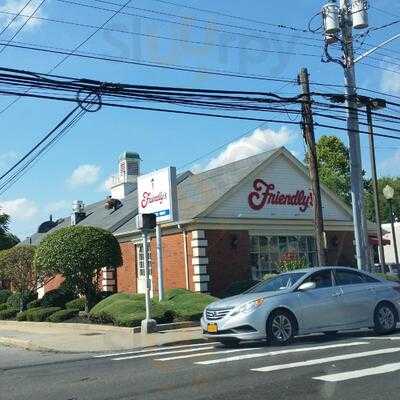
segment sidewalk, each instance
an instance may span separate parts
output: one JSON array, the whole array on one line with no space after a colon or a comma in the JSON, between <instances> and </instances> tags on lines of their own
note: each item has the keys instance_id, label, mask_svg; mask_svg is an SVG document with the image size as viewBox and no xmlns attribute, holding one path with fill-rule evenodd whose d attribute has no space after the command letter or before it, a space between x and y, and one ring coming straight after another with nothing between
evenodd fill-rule
<instances>
[{"instance_id":1,"label":"sidewalk","mask_svg":"<svg viewBox=\"0 0 400 400\"><path fill-rule=\"evenodd\" d=\"M99 325L79 324L61 323L57 324L36 322L28 322L0 321L0 344L3 344L32 350L71 353L122 351L146 347L155 346L202 339L201 328L195 327L159 332L145 336L140 333L133 333L133 328L123 328L111 326Z\"/></svg>"}]
</instances>

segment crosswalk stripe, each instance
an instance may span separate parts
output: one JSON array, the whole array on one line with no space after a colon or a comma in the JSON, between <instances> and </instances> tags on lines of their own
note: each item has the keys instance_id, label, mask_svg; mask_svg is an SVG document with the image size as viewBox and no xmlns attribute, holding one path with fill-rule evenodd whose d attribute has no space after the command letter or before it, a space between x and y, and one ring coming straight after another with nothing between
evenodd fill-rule
<instances>
[{"instance_id":1,"label":"crosswalk stripe","mask_svg":"<svg viewBox=\"0 0 400 400\"><path fill-rule=\"evenodd\" d=\"M204 343L185 345L170 346L160 347L157 348L155 347L149 349L128 351L116 353L97 355L93 356L93 358L103 358L121 356L126 355L130 355L146 353L159 351L163 351L175 349L191 348L200 347L204 347L209 346L213 343L210 342L206 342L208 343Z\"/></svg>"},{"instance_id":2,"label":"crosswalk stripe","mask_svg":"<svg viewBox=\"0 0 400 400\"><path fill-rule=\"evenodd\" d=\"M238 361L248 359L270 356L302 352L322 350L337 348L349 347L362 345L369 344L368 342L352 342L350 343L345 343L330 345L307 347L274 351L260 353L248 354L217 359L197 362L196 364L205 365L215 364L222 363Z\"/></svg>"},{"instance_id":3,"label":"crosswalk stripe","mask_svg":"<svg viewBox=\"0 0 400 400\"><path fill-rule=\"evenodd\" d=\"M215 355L231 353L260 350L262 348L243 348L239 349L226 350L220 351L208 352L193 354L189 354L164 358L155 359L155 361L169 361L183 359L199 357L201 357L209 355Z\"/></svg>"},{"instance_id":4,"label":"crosswalk stripe","mask_svg":"<svg viewBox=\"0 0 400 400\"><path fill-rule=\"evenodd\" d=\"M322 376L312 378L315 380L319 380L327 382L340 382L370 376L383 374L393 372L400 370L400 363L390 363L392 364L387 364L376 367L369 368L358 370L340 373Z\"/></svg>"},{"instance_id":5,"label":"crosswalk stripe","mask_svg":"<svg viewBox=\"0 0 400 400\"><path fill-rule=\"evenodd\" d=\"M332 362L353 359L368 357L372 356L392 353L396 352L400 352L400 348L398 347L396 348L390 348L377 350L351 354L342 355L330 357L309 360L307 361L297 362L285 364L275 365L259 368L251 369L252 371L263 372L269 372L287 369L300 367L317 365Z\"/></svg>"},{"instance_id":6,"label":"crosswalk stripe","mask_svg":"<svg viewBox=\"0 0 400 400\"><path fill-rule=\"evenodd\" d=\"M168 351L160 353L160 352L149 353L130 356L122 357L112 358L113 361L118 361L134 359L140 358L157 357L161 355L176 354L182 353L197 352L214 349L214 346L209 346L207 347L181 350L173 351Z\"/></svg>"}]
</instances>

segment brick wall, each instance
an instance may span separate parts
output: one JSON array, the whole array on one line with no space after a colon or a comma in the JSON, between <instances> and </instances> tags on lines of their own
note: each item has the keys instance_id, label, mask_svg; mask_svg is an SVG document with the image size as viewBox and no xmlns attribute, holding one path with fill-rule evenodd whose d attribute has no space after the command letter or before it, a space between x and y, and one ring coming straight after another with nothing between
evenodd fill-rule
<instances>
[{"instance_id":1,"label":"brick wall","mask_svg":"<svg viewBox=\"0 0 400 400\"><path fill-rule=\"evenodd\" d=\"M184 241L182 232L169 235L162 236L163 257L164 287L165 289L180 288L186 288L185 256L184 251ZM157 252L156 243L156 239L152 237L150 245L151 249L152 267L153 274L152 275L153 286L154 294L158 292ZM191 265L191 249L190 247L191 235L188 231L187 238L188 253L189 279L190 289L193 290L193 281L192 277L193 273Z\"/></svg>"},{"instance_id":2,"label":"brick wall","mask_svg":"<svg viewBox=\"0 0 400 400\"><path fill-rule=\"evenodd\" d=\"M136 259L136 253L134 244L130 242L126 242L124 243L120 243L121 250L123 261L123 265L116 270L116 282L117 292L137 293L137 282Z\"/></svg>"},{"instance_id":3,"label":"brick wall","mask_svg":"<svg viewBox=\"0 0 400 400\"><path fill-rule=\"evenodd\" d=\"M57 275L47 283L44 287L44 293L46 293L50 291L58 288L64 281L65 280L63 276L61 275Z\"/></svg>"},{"instance_id":4,"label":"brick wall","mask_svg":"<svg viewBox=\"0 0 400 400\"><path fill-rule=\"evenodd\" d=\"M209 287L209 291L212 295L221 296L228 287L233 283L239 281L249 280L251 276L249 253L249 248L250 244L248 231L206 231L206 237L208 242L207 253L209 260L207 271L210 277Z\"/></svg>"}]
</instances>

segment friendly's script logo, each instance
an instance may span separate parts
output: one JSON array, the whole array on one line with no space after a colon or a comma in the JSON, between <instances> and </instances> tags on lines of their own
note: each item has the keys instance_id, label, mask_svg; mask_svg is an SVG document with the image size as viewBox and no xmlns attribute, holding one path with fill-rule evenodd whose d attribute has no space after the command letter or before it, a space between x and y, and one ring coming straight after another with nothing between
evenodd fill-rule
<instances>
[{"instance_id":1,"label":"friendly's script logo","mask_svg":"<svg viewBox=\"0 0 400 400\"><path fill-rule=\"evenodd\" d=\"M160 204L162 204L167 198L167 193L165 192L160 192L156 195L154 195L150 192L144 192L143 195L141 202L141 206L144 210L148 205L158 202Z\"/></svg>"},{"instance_id":2,"label":"friendly's script logo","mask_svg":"<svg viewBox=\"0 0 400 400\"><path fill-rule=\"evenodd\" d=\"M248 196L248 204L253 210L258 211L264 208L268 205L275 205L298 206L301 212L305 212L309 207L313 207L313 193L306 194L304 190L299 190L295 193L283 194L279 190L275 192L275 184L267 183L261 179L256 179L253 184L253 191L250 192Z\"/></svg>"}]
</instances>

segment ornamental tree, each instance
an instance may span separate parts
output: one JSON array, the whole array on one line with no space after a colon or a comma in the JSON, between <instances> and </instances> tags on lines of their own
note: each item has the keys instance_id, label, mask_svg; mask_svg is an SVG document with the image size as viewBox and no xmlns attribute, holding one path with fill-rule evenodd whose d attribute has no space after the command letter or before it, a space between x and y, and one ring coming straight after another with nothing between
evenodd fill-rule
<instances>
[{"instance_id":1,"label":"ornamental tree","mask_svg":"<svg viewBox=\"0 0 400 400\"><path fill-rule=\"evenodd\" d=\"M10 219L9 215L0 213L0 250L2 250L10 248L19 243L19 239L16 236L9 232L9 227Z\"/></svg>"},{"instance_id":2,"label":"ornamental tree","mask_svg":"<svg viewBox=\"0 0 400 400\"><path fill-rule=\"evenodd\" d=\"M26 307L26 301L32 294L36 294L37 289L44 285L51 277L51 273L43 269L39 266L35 266L33 262L35 253L35 247L28 245L19 245L7 250L0 251L0 277L9 281L13 289L20 293L20 310L23 311Z\"/></svg>"},{"instance_id":3,"label":"ornamental tree","mask_svg":"<svg viewBox=\"0 0 400 400\"><path fill-rule=\"evenodd\" d=\"M86 311L88 312L93 305L99 288L98 279L101 273L101 269L105 267L112 268L116 268L122 265L122 259L120 247L115 237L109 232L99 228L87 226L73 226L60 229L46 237L37 248L35 259L35 264L38 268L43 269L54 274L62 274L71 284L75 286L78 292L86 297Z\"/></svg>"}]
</instances>

